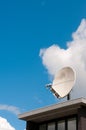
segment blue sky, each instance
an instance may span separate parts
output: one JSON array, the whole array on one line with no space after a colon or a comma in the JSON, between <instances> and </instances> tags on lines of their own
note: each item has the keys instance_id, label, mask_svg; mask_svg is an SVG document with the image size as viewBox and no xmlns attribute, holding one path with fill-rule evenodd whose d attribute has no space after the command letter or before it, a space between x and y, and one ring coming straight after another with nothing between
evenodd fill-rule
<instances>
[{"instance_id":1,"label":"blue sky","mask_svg":"<svg viewBox=\"0 0 86 130\"><path fill-rule=\"evenodd\" d=\"M48 90L46 90L45 85L46 84L50 82L52 78L49 75L46 69L42 63L42 59L39 55L40 53L40 49L44 48L48 48L54 44L58 44L61 48L66 49L67 47L66 41L71 41L72 37L72 33L76 31L80 24L83 18L85 19L86 17L86 0L50 0L14 0L2 0L4 1L0 1L0 117L7 119L7 120L15 129L16 130L24 130L25 126L25 122L18 119L17 115L20 111L21 113L34 109L41 107L42 107L53 104L58 102ZM9 106L13 106L13 110L12 112L12 107Z\"/></svg>"}]
</instances>

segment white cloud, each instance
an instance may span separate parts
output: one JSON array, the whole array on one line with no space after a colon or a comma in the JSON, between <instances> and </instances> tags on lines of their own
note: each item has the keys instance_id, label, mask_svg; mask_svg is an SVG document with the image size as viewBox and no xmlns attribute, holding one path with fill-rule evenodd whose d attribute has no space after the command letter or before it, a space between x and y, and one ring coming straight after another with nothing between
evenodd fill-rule
<instances>
[{"instance_id":1,"label":"white cloud","mask_svg":"<svg viewBox=\"0 0 86 130\"><path fill-rule=\"evenodd\" d=\"M34 100L35 99L37 103L41 104L42 102L42 101L38 96L34 96Z\"/></svg>"},{"instance_id":2,"label":"white cloud","mask_svg":"<svg viewBox=\"0 0 86 130\"><path fill-rule=\"evenodd\" d=\"M0 117L0 130L15 130L15 128L11 126L9 122L4 118Z\"/></svg>"},{"instance_id":3,"label":"white cloud","mask_svg":"<svg viewBox=\"0 0 86 130\"><path fill-rule=\"evenodd\" d=\"M68 66L73 67L76 71L76 82L74 88L72 92L72 97L76 98L77 97L86 97L86 19L82 19L82 20L77 30L72 35L72 41L68 42L67 43L67 49L60 48L58 45L53 45L48 48L44 49L41 49L40 51L40 55L42 59L43 64L46 68L47 69L49 74L53 76L54 76L57 71L63 67Z\"/></svg>"},{"instance_id":4,"label":"white cloud","mask_svg":"<svg viewBox=\"0 0 86 130\"><path fill-rule=\"evenodd\" d=\"M4 110L9 111L17 115L21 113L20 112L19 108L14 106L4 105L0 104L0 110Z\"/></svg>"}]
</instances>

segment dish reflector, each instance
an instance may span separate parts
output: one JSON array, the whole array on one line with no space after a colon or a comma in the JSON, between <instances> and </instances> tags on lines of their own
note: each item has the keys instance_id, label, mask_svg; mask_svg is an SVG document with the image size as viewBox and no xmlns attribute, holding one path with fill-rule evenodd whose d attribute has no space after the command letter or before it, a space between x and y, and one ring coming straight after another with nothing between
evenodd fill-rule
<instances>
[{"instance_id":1,"label":"dish reflector","mask_svg":"<svg viewBox=\"0 0 86 130\"><path fill-rule=\"evenodd\" d=\"M67 96L72 89L75 82L75 73L73 69L69 67L64 67L66 68L63 68L60 70L59 71L55 76L55 77L52 84L51 88L50 88L52 92L53 92L55 96L59 98L63 98L63 97Z\"/></svg>"}]
</instances>

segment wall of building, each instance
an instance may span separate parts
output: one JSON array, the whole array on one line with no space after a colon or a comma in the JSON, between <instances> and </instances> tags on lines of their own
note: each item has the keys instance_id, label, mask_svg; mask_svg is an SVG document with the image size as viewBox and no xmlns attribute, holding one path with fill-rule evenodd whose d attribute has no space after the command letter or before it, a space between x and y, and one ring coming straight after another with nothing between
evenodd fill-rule
<instances>
[{"instance_id":1,"label":"wall of building","mask_svg":"<svg viewBox=\"0 0 86 130\"><path fill-rule=\"evenodd\" d=\"M83 108L78 109L78 130L86 130L86 107L81 107Z\"/></svg>"},{"instance_id":2,"label":"wall of building","mask_svg":"<svg viewBox=\"0 0 86 130\"><path fill-rule=\"evenodd\" d=\"M86 107L82 107L80 108L76 111L77 123L77 130L86 130ZM39 125L37 123L29 121L27 121L26 128L26 130L38 130L39 128L38 129ZM67 121L70 117L70 114L68 118L67 116ZM65 118L63 117L65 120L66 118L65 116ZM72 116L72 115L71 114L71 116ZM55 120L56 120L56 119L55 118ZM67 129L67 128L66 127L66 129Z\"/></svg>"},{"instance_id":3,"label":"wall of building","mask_svg":"<svg viewBox=\"0 0 86 130\"><path fill-rule=\"evenodd\" d=\"M26 130L38 130L38 125L37 124L33 122L27 121L26 128Z\"/></svg>"}]
</instances>

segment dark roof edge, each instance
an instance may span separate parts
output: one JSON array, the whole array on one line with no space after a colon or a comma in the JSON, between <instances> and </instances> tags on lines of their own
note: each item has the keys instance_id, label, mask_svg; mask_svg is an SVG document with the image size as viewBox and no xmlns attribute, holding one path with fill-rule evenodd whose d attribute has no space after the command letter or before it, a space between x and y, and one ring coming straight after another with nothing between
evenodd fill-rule
<instances>
[{"instance_id":1,"label":"dark roof edge","mask_svg":"<svg viewBox=\"0 0 86 130\"><path fill-rule=\"evenodd\" d=\"M61 102L62 103L54 104L55 105L47 106L47 107L39 108L40 109L32 110L33 111L25 112L26 113L20 114L18 116L19 119L25 120L25 118L33 115L39 114L44 112L50 111L55 109L60 109L61 108L67 107L72 105L77 105L77 107L79 107L79 105L83 105L86 106L86 99L85 98L78 98L78 99L69 100L64 102ZM78 105L77 105L78 104Z\"/></svg>"}]
</instances>

